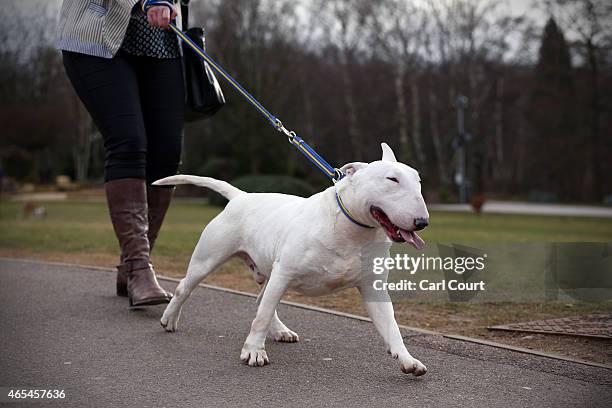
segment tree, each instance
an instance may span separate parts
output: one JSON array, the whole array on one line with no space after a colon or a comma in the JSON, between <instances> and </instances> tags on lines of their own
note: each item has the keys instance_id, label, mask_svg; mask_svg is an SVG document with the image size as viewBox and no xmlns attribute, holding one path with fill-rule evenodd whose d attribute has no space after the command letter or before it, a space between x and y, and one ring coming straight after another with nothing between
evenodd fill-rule
<instances>
[{"instance_id":1,"label":"tree","mask_svg":"<svg viewBox=\"0 0 612 408\"><path fill-rule=\"evenodd\" d=\"M514 34L520 31L526 20L520 16L514 16L506 7L505 3L494 0L428 0L427 13L431 16L432 24L425 42L426 55L429 62L433 85L429 90L440 94L429 94L430 118L445 118L437 115L440 105L449 119L453 102L459 94L468 96L470 102L467 120L470 133L473 137L470 156L481 157L479 168L468 168L468 177L473 178L476 171L487 172L477 176L483 179L495 179L497 185L501 185L503 177L509 177L510 162L505 153L506 142L504 129L505 73L504 66L508 65L513 53L512 40ZM438 160L445 160L447 155L445 151L455 134L454 125L447 119L444 127L432 124L431 129L434 146ZM447 179L447 165L440 165L441 181Z\"/></svg>"},{"instance_id":2,"label":"tree","mask_svg":"<svg viewBox=\"0 0 612 408\"><path fill-rule=\"evenodd\" d=\"M214 45L212 53L242 85L268 108L272 113L279 112L280 108L287 106L297 86L291 79L295 65L292 33L284 20L296 12L289 1L239 0L226 0L218 4L215 15L217 22L208 32L214 40L208 43ZM223 88L228 97L228 104L215 119L215 134L224 134L222 141L229 145L229 153L237 162L240 167L239 171L246 173L284 173L287 169L287 162L277 158L285 156L289 147L284 137L267 126L265 119L241 96L232 90L226 83L221 83ZM214 11L210 8L208 14Z\"/></svg>"},{"instance_id":3,"label":"tree","mask_svg":"<svg viewBox=\"0 0 612 408\"><path fill-rule=\"evenodd\" d=\"M556 0L557 10L560 19L571 33L574 39L573 44L586 69L588 90L585 103L585 119L586 125L583 129L584 139L587 145L583 184L584 188L583 193L585 199L602 199L603 175L602 165L607 159L602 155L606 150L601 144L601 134L602 120L605 110L600 90L602 88L601 71L610 55L610 50L612 46L612 3L604 0Z\"/></svg>"},{"instance_id":4,"label":"tree","mask_svg":"<svg viewBox=\"0 0 612 408\"><path fill-rule=\"evenodd\" d=\"M353 158L362 158L363 136L359 119L357 100L355 95L356 87L353 77L353 67L357 62L364 43L366 28L366 20L370 13L371 3L366 0L320 0L314 3L317 8L316 13L324 26L326 46L333 50L339 67L342 84L342 96L348 124L347 129ZM312 18L316 18L314 13Z\"/></svg>"},{"instance_id":5,"label":"tree","mask_svg":"<svg viewBox=\"0 0 612 408\"><path fill-rule=\"evenodd\" d=\"M538 60L535 70L530 105L530 118L535 131L533 139L530 144L531 158L530 175L532 188L540 191L550 188L563 199L572 198L573 188L577 185L575 171L568 171L568 165L577 166L576 156L580 149L580 143L575 134L575 119L574 115L575 99L574 78L569 50L565 37L554 19L550 18L546 24L542 37Z\"/></svg>"},{"instance_id":6,"label":"tree","mask_svg":"<svg viewBox=\"0 0 612 408\"><path fill-rule=\"evenodd\" d=\"M372 14L373 27L372 31L375 35L375 47L380 49L385 60L395 68L395 76L394 85L397 111L400 152L400 160L408 163L412 163L421 168L425 166L426 158L421 128L421 97L419 84L424 66L423 59L423 46L429 19L424 9L420 8L411 0L385 0L378 3ZM408 78L411 100L409 113L405 85L406 78ZM408 128L411 121L412 129Z\"/></svg>"}]
</instances>

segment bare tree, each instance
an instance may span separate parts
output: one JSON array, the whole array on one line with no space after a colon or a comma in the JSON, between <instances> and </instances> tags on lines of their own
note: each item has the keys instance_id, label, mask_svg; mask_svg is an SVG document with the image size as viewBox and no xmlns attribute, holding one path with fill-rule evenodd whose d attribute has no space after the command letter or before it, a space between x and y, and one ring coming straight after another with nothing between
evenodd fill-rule
<instances>
[{"instance_id":1,"label":"bare tree","mask_svg":"<svg viewBox=\"0 0 612 408\"><path fill-rule=\"evenodd\" d=\"M408 162L416 161L416 166L423 167L426 161L426 157L421 130L421 100L419 84L423 67L424 36L428 25L428 16L424 9L418 7L413 0L385 0L378 3L372 18L376 46L381 49L384 57L395 69L394 87L397 108L400 149L402 159ZM410 104L412 110L409 114L405 85L407 77L411 98ZM409 129L409 121L407 117L411 117L412 129Z\"/></svg>"},{"instance_id":2,"label":"bare tree","mask_svg":"<svg viewBox=\"0 0 612 408\"><path fill-rule=\"evenodd\" d=\"M272 112L277 112L282 107L290 106L296 85L291 79L294 71L298 65L293 30L289 24L295 12L295 8L290 0L277 1L263 0L227 0L219 3L216 11L208 10L210 14L215 13L216 23L208 30L214 38L210 50L239 82L245 87ZM229 138L237 142L231 144L232 156L242 165L248 165L247 173L261 173L267 165L284 162L272 159L274 155L278 156L283 155L287 148L285 139L261 125L261 119L252 107L236 95L237 103L228 104L224 111L233 113L225 116L224 127L229 130ZM232 93L228 91L228 96L232 98Z\"/></svg>"},{"instance_id":3,"label":"bare tree","mask_svg":"<svg viewBox=\"0 0 612 408\"><path fill-rule=\"evenodd\" d=\"M429 0L427 9L434 21L433 37L430 55L437 63L440 76L448 79L448 103L452 104L458 91L469 96L470 132L474 137L474 142L483 158L482 170L493 167L502 169L505 165L505 143L503 139L504 89L503 70L498 68L506 60L510 58L512 50L510 42L513 34L518 31L525 20L521 17L512 16L505 8L502 2L494 0L483 1L475 0ZM497 123L490 132L487 128L489 118L485 115L491 100L496 110L491 115ZM509 171L495 171L493 176L510 175Z\"/></svg>"},{"instance_id":4,"label":"bare tree","mask_svg":"<svg viewBox=\"0 0 612 408\"><path fill-rule=\"evenodd\" d=\"M356 62L364 44L365 33L367 28L366 21L370 11L370 3L366 0L322 0L314 3L313 20L317 19L319 23L323 25L325 33L324 40L336 51L336 55L341 71L341 77L343 88L343 101L345 106L348 124L348 131L353 157L358 158L362 157L361 149L363 142L355 94L355 86L352 75L352 67Z\"/></svg>"},{"instance_id":5,"label":"bare tree","mask_svg":"<svg viewBox=\"0 0 612 408\"><path fill-rule=\"evenodd\" d=\"M612 3L605 0L554 0L545 4L557 15L560 22L569 32L570 37L574 38L573 44L588 70L588 82L589 92L587 104L587 120L588 124L586 128L587 154L584 178L584 196L588 199L599 199L602 197L603 177L602 164L605 159L601 154L602 150L600 138L601 130L601 120L604 109L601 96L601 69L609 57L612 46Z\"/></svg>"}]
</instances>

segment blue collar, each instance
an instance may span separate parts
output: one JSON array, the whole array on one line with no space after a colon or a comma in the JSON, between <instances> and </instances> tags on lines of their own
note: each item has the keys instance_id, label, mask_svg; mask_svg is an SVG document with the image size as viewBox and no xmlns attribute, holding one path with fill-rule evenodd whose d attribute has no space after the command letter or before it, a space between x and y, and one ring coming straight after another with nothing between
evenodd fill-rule
<instances>
[{"instance_id":1,"label":"blue collar","mask_svg":"<svg viewBox=\"0 0 612 408\"><path fill-rule=\"evenodd\" d=\"M346 208L339 195L337 191L336 190L335 197L336 195L336 200L341 211L350 221L359 226L365 228L371 229L375 228L375 227L364 224L355 219L350 213L348 209Z\"/></svg>"}]
</instances>

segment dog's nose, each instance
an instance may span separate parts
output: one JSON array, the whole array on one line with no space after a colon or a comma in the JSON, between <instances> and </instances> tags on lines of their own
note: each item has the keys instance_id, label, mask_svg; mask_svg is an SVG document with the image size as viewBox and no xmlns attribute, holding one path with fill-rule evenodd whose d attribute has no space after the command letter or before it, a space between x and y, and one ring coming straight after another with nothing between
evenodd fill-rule
<instances>
[{"instance_id":1,"label":"dog's nose","mask_svg":"<svg viewBox=\"0 0 612 408\"><path fill-rule=\"evenodd\" d=\"M416 230L421 230L427 227L429 223L427 218L416 218L414 221L414 225Z\"/></svg>"}]
</instances>

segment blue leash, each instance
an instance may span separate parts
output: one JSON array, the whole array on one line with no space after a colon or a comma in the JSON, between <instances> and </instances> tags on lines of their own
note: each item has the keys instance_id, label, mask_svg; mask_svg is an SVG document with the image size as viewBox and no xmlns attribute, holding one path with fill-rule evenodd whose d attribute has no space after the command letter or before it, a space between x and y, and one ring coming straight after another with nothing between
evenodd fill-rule
<instances>
[{"instance_id":1,"label":"blue leash","mask_svg":"<svg viewBox=\"0 0 612 408\"><path fill-rule=\"evenodd\" d=\"M177 28L174 24L170 24L171 28L179 37L184 42L216 71L224 78L260 112L276 130L285 134L288 138L289 142L297 148L301 152L316 166L335 183L341 179L344 175L339 169L333 167L300 137L296 133L285 128L280 119L273 115L218 64L200 47L190 39L187 35Z\"/></svg>"},{"instance_id":2,"label":"blue leash","mask_svg":"<svg viewBox=\"0 0 612 408\"><path fill-rule=\"evenodd\" d=\"M277 117L272 114L217 63L200 47L195 43L183 32L175 26L172 22L169 26L178 36L183 41L203 60L209 64L213 69L223 77L251 104L261 113L276 130L284 134L288 137L289 142L293 145L303 154L335 184L345 176L341 170L332 166L324 159L300 137L293 131L288 130ZM365 228L374 228L374 227L364 224L355 219L345 206L336 190L336 200L341 211L350 221L359 226ZM168 7L172 10L173 3L167 0L146 0L142 2L142 7L145 12L152 6L164 6Z\"/></svg>"},{"instance_id":3,"label":"blue leash","mask_svg":"<svg viewBox=\"0 0 612 408\"><path fill-rule=\"evenodd\" d=\"M282 132L287 136L290 143L296 147L318 168L335 183L342 179L345 175L341 170L333 167L302 139L296 133L285 128L280 120L272 114L247 91L217 63L200 47L191 40L187 35L177 28L174 24L170 24L171 28L179 37L183 41L189 45L202 59L208 63L256 108L257 108L276 130ZM360 222L353 217L345 206L337 192L336 193L336 200L341 211L349 220L360 227L369 228L374 228Z\"/></svg>"}]
</instances>

